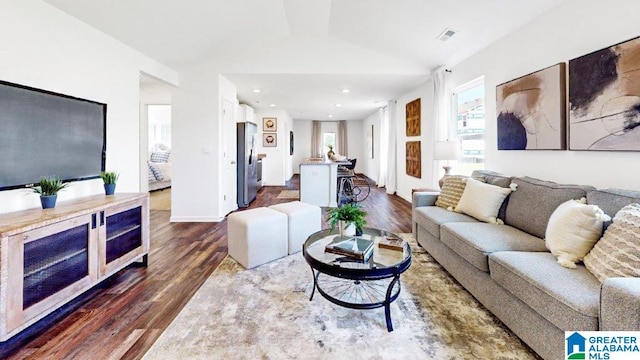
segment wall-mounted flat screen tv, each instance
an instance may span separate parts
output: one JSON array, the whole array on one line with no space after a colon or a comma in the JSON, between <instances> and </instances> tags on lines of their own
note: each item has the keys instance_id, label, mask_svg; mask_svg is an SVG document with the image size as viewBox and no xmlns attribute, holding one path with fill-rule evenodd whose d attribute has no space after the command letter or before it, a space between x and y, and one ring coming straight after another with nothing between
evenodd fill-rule
<instances>
[{"instance_id":1,"label":"wall-mounted flat screen tv","mask_svg":"<svg viewBox=\"0 0 640 360\"><path fill-rule=\"evenodd\" d=\"M6 82L0 80L0 190L14 189L32 185L37 182L44 176L56 176L65 181L71 181L97 178L105 168L106 138L106 104L96 102Z\"/></svg>"}]
</instances>

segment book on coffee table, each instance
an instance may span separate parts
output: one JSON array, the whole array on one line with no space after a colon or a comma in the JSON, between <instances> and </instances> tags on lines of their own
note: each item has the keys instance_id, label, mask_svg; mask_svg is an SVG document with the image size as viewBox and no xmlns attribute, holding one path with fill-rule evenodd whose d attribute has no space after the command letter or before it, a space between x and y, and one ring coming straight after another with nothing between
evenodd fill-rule
<instances>
[{"instance_id":1,"label":"book on coffee table","mask_svg":"<svg viewBox=\"0 0 640 360\"><path fill-rule=\"evenodd\" d=\"M325 250L327 252L342 255L360 260L366 261L373 253L374 242L370 240L357 237L351 237L341 238L337 236L338 241L330 244L326 245Z\"/></svg>"},{"instance_id":2,"label":"book on coffee table","mask_svg":"<svg viewBox=\"0 0 640 360\"><path fill-rule=\"evenodd\" d=\"M379 247L382 248L400 251L404 251L404 242L401 238L394 236L383 236L380 240L378 244Z\"/></svg>"}]
</instances>

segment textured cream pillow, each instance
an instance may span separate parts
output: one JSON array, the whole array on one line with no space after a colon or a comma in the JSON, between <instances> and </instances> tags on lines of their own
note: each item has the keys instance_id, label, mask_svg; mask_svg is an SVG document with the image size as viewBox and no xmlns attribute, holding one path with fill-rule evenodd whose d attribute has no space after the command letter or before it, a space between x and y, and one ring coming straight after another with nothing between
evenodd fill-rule
<instances>
[{"instance_id":1,"label":"textured cream pillow","mask_svg":"<svg viewBox=\"0 0 640 360\"><path fill-rule=\"evenodd\" d=\"M512 192L512 188L503 188L498 186L487 184L469 177L466 181L466 186L462 195L455 209L456 212L461 212L471 216L481 221L496 224L503 224L502 220L497 218L499 210L505 198Z\"/></svg>"},{"instance_id":2,"label":"textured cream pillow","mask_svg":"<svg viewBox=\"0 0 640 360\"><path fill-rule=\"evenodd\" d=\"M586 205L586 199L582 198L579 200L569 200L558 206L549 218L545 238L546 246L558 260L558 263L564 267L571 268L576 268L576 262L581 261L587 254L602 235L603 223L611 218L603 212L597 205Z\"/></svg>"},{"instance_id":3,"label":"textured cream pillow","mask_svg":"<svg viewBox=\"0 0 640 360\"><path fill-rule=\"evenodd\" d=\"M587 269L597 277L601 282L610 277L640 277L640 204L634 203L624 207L614 216L613 223L608 227L603 236L584 259L584 263Z\"/></svg>"},{"instance_id":4,"label":"textured cream pillow","mask_svg":"<svg viewBox=\"0 0 640 360\"><path fill-rule=\"evenodd\" d=\"M462 195L466 185L466 176L454 175L449 175L444 177L443 182L442 189L436 201L435 205L451 211L456 207Z\"/></svg>"}]
</instances>

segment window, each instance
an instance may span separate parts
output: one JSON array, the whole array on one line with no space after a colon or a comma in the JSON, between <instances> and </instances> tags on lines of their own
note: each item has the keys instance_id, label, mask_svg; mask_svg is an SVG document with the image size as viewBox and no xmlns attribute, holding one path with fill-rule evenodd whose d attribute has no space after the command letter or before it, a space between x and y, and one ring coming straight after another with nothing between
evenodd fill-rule
<instances>
[{"instance_id":1,"label":"window","mask_svg":"<svg viewBox=\"0 0 640 360\"><path fill-rule=\"evenodd\" d=\"M336 133L323 133L323 141L324 147L323 147L325 155L330 149L335 152L336 137Z\"/></svg>"},{"instance_id":2,"label":"window","mask_svg":"<svg viewBox=\"0 0 640 360\"><path fill-rule=\"evenodd\" d=\"M154 146L158 144L163 144L169 147L171 146L171 105L148 105L147 110L149 138L148 143L149 149L153 149Z\"/></svg>"},{"instance_id":3,"label":"window","mask_svg":"<svg viewBox=\"0 0 640 360\"><path fill-rule=\"evenodd\" d=\"M461 142L462 153L461 157L456 168L456 173L470 175L473 170L484 169L485 130L484 97L484 80L480 78L455 89L453 95L452 101L453 109L453 135Z\"/></svg>"}]
</instances>

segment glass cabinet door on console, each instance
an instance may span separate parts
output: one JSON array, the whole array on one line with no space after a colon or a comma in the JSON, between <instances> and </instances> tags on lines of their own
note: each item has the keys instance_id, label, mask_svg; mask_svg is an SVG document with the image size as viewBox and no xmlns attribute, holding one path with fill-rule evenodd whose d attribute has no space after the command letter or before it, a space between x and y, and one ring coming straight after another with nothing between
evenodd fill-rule
<instances>
[{"instance_id":1,"label":"glass cabinet door on console","mask_svg":"<svg viewBox=\"0 0 640 360\"><path fill-rule=\"evenodd\" d=\"M8 245L7 272L8 288L13 290L7 293L7 331L11 331L48 309L56 306L71 296L91 286L97 279L97 248L98 227L96 214L88 214L29 231L8 238Z\"/></svg>"},{"instance_id":2,"label":"glass cabinet door on console","mask_svg":"<svg viewBox=\"0 0 640 360\"><path fill-rule=\"evenodd\" d=\"M99 243L99 253L100 277L119 270L124 265L131 263L132 259L139 258L148 248L148 244L144 242L149 237L144 233L149 228L143 225L148 222L147 201L140 201L136 203L129 203L109 208L100 213L101 224L105 224L100 227L101 236Z\"/></svg>"}]
</instances>

